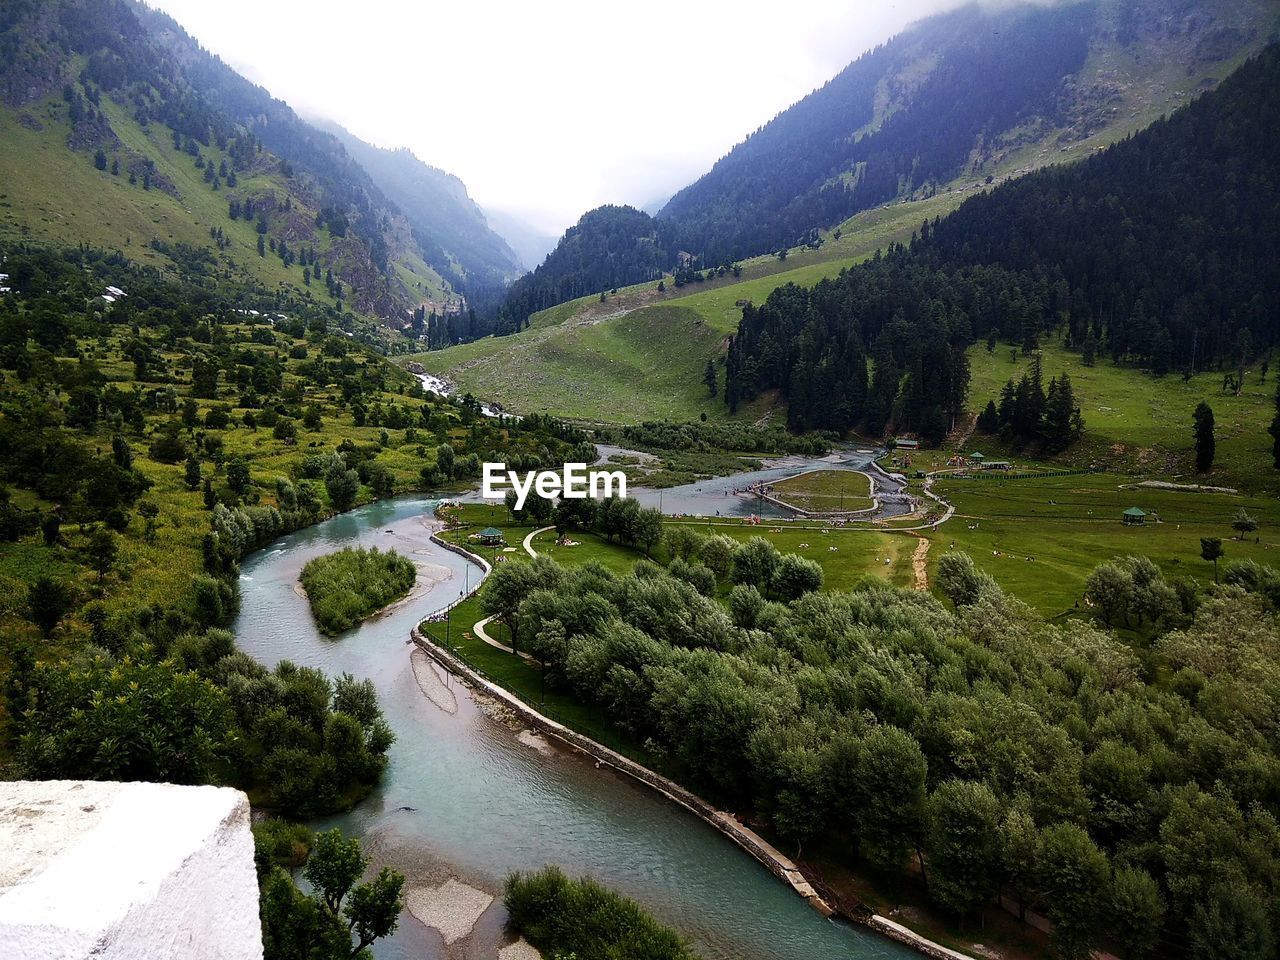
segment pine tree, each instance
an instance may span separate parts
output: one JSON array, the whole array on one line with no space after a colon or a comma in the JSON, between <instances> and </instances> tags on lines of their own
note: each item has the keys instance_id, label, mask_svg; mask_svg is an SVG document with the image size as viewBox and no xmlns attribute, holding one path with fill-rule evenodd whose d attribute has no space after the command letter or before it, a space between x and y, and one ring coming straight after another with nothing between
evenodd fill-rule
<instances>
[{"instance_id":1,"label":"pine tree","mask_svg":"<svg viewBox=\"0 0 1280 960\"><path fill-rule=\"evenodd\" d=\"M1206 402L1201 401L1195 410L1193 416L1195 449L1197 470L1201 472L1206 472L1212 467L1215 456L1214 416L1212 410Z\"/></svg>"},{"instance_id":2,"label":"pine tree","mask_svg":"<svg viewBox=\"0 0 1280 960\"><path fill-rule=\"evenodd\" d=\"M1097 339L1094 333L1092 326L1090 326L1082 347L1082 364L1087 367L1093 367L1098 345Z\"/></svg>"},{"instance_id":3,"label":"pine tree","mask_svg":"<svg viewBox=\"0 0 1280 960\"><path fill-rule=\"evenodd\" d=\"M1274 401L1275 411L1269 430L1273 440L1273 464L1275 468L1280 469L1280 378L1277 379L1277 388Z\"/></svg>"},{"instance_id":4,"label":"pine tree","mask_svg":"<svg viewBox=\"0 0 1280 960\"><path fill-rule=\"evenodd\" d=\"M718 392L718 382L717 373L713 358L708 358L703 377L703 381L708 388L711 397L715 397Z\"/></svg>"}]
</instances>

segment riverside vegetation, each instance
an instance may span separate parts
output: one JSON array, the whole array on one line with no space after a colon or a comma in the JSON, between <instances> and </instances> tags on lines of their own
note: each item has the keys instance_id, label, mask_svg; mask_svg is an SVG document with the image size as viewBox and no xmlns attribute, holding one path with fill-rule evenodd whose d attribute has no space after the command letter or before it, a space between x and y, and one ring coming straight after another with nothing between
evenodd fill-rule
<instances>
[{"instance_id":1,"label":"riverside vegetation","mask_svg":"<svg viewBox=\"0 0 1280 960\"><path fill-rule=\"evenodd\" d=\"M509 926L521 934L547 957L583 960L612 960L617 957L632 960L697 960L675 932L662 926L636 903L609 890L588 877L572 879L557 867L552 866L530 874L515 873L506 880L504 903L510 915Z\"/></svg>"},{"instance_id":2,"label":"riverside vegetation","mask_svg":"<svg viewBox=\"0 0 1280 960\"><path fill-rule=\"evenodd\" d=\"M319 816L350 807L378 783L393 739L369 682L282 663L270 671L236 650L228 626L237 612L239 560L281 535L378 496L468 481L478 474L479 454L530 469L591 456L579 432L542 417L502 424L481 417L473 405L425 395L417 382L379 356L368 322L348 312L204 272L199 262L178 257L164 273L112 253L19 245L2 251L12 291L0 299L0 543L0 638L4 709L0 725L0 756L7 776L229 783L246 789L255 805L294 817ZM107 285L126 291L114 303L102 299Z\"/></svg>"},{"instance_id":3,"label":"riverside vegetation","mask_svg":"<svg viewBox=\"0 0 1280 960\"><path fill-rule=\"evenodd\" d=\"M545 558L499 565L482 590L481 604L542 667L534 683L591 705L657 762L714 798L745 799L783 842L857 865L888 884L920 883L938 909L959 919L981 917L999 893L1053 920L1053 947L1062 957L1083 957L1097 944L1110 944L1132 957L1159 955L1168 937L1186 943L1195 958L1220 957L1229 942L1241 957L1272 957L1280 870L1276 728L1280 636L1276 616L1280 572L1246 561L1229 565L1219 585L1167 580L1152 563L1136 555L1101 565L1087 586L1100 605L1099 618L1052 626L1003 591L963 553L943 556L937 580L949 607L926 593L895 590L869 577L847 592L821 593L822 578L792 579L783 572L798 559L780 555L761 537L740 545L675 527L664 542L666 570L644 559L622 574L589 559L568 568Z\"/></svg>"},{"instance_id":4,"label":"riverside vegetation","mask_svg":"<svg viewBox=\"0 0 1280 960\"><path fill-rule=\"evenodd\" d=\"M413 563L393 550L381 551L375 548L347 548L309 561L303 568L300 577L317 624L325 634L335 635L353 626L394 600L407 594L416 579L416 569Z\"/></svg>"}]
</instances>

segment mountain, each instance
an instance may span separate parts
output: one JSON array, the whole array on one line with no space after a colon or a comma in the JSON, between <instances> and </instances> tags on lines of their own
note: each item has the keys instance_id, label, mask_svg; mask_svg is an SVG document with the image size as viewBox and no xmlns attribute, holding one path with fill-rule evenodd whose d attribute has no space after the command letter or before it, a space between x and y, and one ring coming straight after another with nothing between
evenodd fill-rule
<instances>
[{"instance_id":1,"label":"mountain","mask_svg":"<svg viewBox=\"0 0 1280 960\"><path fill-rule=\"evenodd\" d=\"M508 291L499 321L499 329L514 331L521 329L534 312L589 294L659 278L676 254L670 242L670 232L648 215L630 206L605 205L588 212L574 226L569 228L542 264L515 282Z\"/></svg>"},{"instance_id":2,"label":"mountain","mask_svg":"<svg viewBox=\"0 0 1280 960\"><path fill-rule=\"evenodd\" d=\"M471 259L469 250L453 251L433 244L435 224L403 213L336 137L303 121L288 105L251 83L202 48L167 15L127 0L17 0L0 6L0 235L100 246L157 266L195 259L275 289L384 318L398 318L425 302L450 299L470 277L459 265Z\"/></svg>"},{"instance_id":3,"label":"mountain","mask_svg":"<svg viewBox=\"0 0 1280 960\"><path fill-rule=\"evenodd\" d=\"M633 217L636 233L660 238L669 258L656 268L670 270L679 262L718 266L793 247L816 250L833 240L831 229L861 212L890 204L954 197L953 209L965 194L1056 162L1085 158L1213 86L1276 33L1280 12L1267 0L1084 0L1057 4L974 5L925 19L857 59L822 87L755 131L702 177L667 201L651 223ZM536 278L528 276L511 289L496 329L507 334L522 329L532 312L616 285L553 254L556 264ZM644 279L653 266L650 247L633 271L599 271Z\"/></svg>"},{"instance_id":4,"label":"mountain","mask_svg":"<svg viewBox=\"0 0 1280 960\"><path fill-rule=\"evenodd\" d=\"M501 236L515 253L522 269L527 271L536 268L555 247L557 240L556 236L542 231L513 214L492 208L485 208L485 214L488 222L493 230Z\"/></svg>"},{"instance_id":5,"label":"mountain","mask_svg":"<svg viewBox=\"0 0 1280 960\"><path fill-rule=\"evenodd\" d=\"M1050 337L1082 352L1089 366L1097 353L1161 377L1172 371L1232 370L1242 383L1245 366L1269 355L1280 333L1280 264L1275 257L1280 232L1280 43L1249 61L1212 92L1084 162L1042 170L970 199L948 217L923 225L919 238L808 290L790 284L774 291L760 307L746 306L726 361L726 399L731 407L764 391L779 389L788 402L791 427L845 429L861 424L878 436L888 425L938 441L955 421L965 397L969 372L964 351L976 339L1014 341L1029 355ZM1054 431L1046 431L1040 419L1070 387L1052 383L1046 402L1037 370L1034 378L1009 386L987 421L1016 438L1068 442L1074 430L1069 399Z\"/></svg>"},{"instance_id":6,"label":"mountain","mask_svg":"<svg viewBox=\"0 0 1280 960\"><path fill-rule=\"evenodd\" d=\"M508 243L490 227L484 212L471 198L464 183L457 177L421 161L408 148L386 149L370 145L336 124L326 126L370 176L374 182L408 219L430 263L457 286L502 287L521 272L522 264Z\"/></svg>"},{"instance_id":7,"label":"mountain","mask_svg":"<svg viewBox=\"0 0 1280 960\"><path fill-rule=\"evenodd\" d=\"M990 180L1043 165L1082 141L1104 141L1108 132L1136 128L1222 78L1242 57L1259 49L1276 30L1276 6L1263 0L1090 0L1056 5L971 6L923 20L850 64L836 77L750 135L693 184L678 192L660 212L682 245L712 264L810 242L817 232L858 212L896 199L931 195L960 180Z\"/></svg>"}]
</instances>

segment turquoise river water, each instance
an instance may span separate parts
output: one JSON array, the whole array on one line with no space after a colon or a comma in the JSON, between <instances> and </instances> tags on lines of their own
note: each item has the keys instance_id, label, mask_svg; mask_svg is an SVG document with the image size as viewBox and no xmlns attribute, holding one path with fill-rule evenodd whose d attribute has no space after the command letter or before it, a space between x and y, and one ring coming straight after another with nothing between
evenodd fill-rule
<instances>
[{"instance_id":1,"label":"turquoise river water","mask_svg":"<svg viewBox=\"0 0 1280 960\"><path fill-rule=\"evenodd\" d=\"M914 953L866 931L824 919L750 857L703 822L631 780L491 719L461 685L430 663L408 640L412 626L474 584L478 569L428 540L434 500L412 496L370 505L286 537L247 559L242 568L243 608L235 626L239 647L269 666L285 658L335 675L344 672L373 679L396 738L382 785L353 811L330 822L360 836L376 861L404 871L410 887L431 887L453 878L497 896L470 934L446 946L439 933L406 914L396 934L373 950L381 960L494 958L503 939L502 881L509 871L559 863L572 873L586 872L637 900L665 922L680 930L707 960L807 960L915 957ZM317 631L296 583L302 564L315 555L356 544L395 548L419 563L418 585L407 599L342 636L329 640Z\"/></svg>"}]
</instances>

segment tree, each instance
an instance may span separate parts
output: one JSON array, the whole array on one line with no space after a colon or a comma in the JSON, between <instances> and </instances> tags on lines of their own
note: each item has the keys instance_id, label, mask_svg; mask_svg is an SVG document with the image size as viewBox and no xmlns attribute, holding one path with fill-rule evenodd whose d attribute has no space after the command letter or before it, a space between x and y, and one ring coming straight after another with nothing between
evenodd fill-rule
<instances>
[{"instance_id":1,"label":"tree","mask_svg":"<svg viewBox=\"0 0 1280 960\"><path fill-rule=\"evenodd\" d=\"M939 786L930 797L928 807L928 825L925 844L929 857L929 894L951 912L964 916L991 899L997 890L1000 873L1000 803L985 783L949 779Z\"/></svg>"},{"instance_id":2,"label":"tree","mask_svg":"<svg viewBox=\"0 0 1280 960\"><path fill-rule=\"evenodd\" d=\"M1088 955L1110 876L1110 869L1106 856L1096 846L1085 830L1075 824L1063 822L1045 828L1042 832L1042 843L1037 872L1039 886L1050 917L1055 925L1051 939L1057 954L1066 960L1082 960Z\"/></svg>"},{"instance_id":3,"label":"tree","mask_svg":"<svg viewBox=\"0 0 1280 960\"><path fill-rule=\"evenodd\" d=\"M961 552L949 552L940 559L938 567L937 578L940 589L956 607L968 606L977 602L985 595L997 594L1001 591L993 577L978 569L970 556Z\"/></svg>"},{"instance_id":4,"label":"tree","mask_svg":"<svg viewBox=\"0 0 1280 960\"><path fill-rule=\"evenodd\" d=\"M1272 451L1273 455L1273 465L1276 469L1280 469L1280 377L1278 377L1274 402L1275 412L1268 431L1273 439Z\"/></svg>"},{"instance_id":5,"label":"tree","mask_svg":"<svg viewBox=\"0 0 1280 960\"><path fill-rule=\"evenodd\" d=\"M486 580L480 597L482 610L504 624L509 629L512 649L518 649L518 614L521 603L530 592L540 585L535 564L521 563L505 563L496 567Z\"/></svg>"},{"instance_id":6,"label":"tree","mask_svg":"<svg viewBox=\"0 0 1280 960\"><path fill-rule=\"evenodd\" d=\"M1200 539L1202 559L1213 563L1215 571L1215 582L1219 582L1219 573L1218 562L1224 555L1221 538L1209 537Z\"/></svg>"},{"instance_id":7,"label":"tree","mask_svg":"<svg viewBox=\"0 0 1280 960\"><path fill-rule=\"evenodd\" d=\"M776 548L766 538L755 536L739 547L734 555L732 563L732 579L735 584L748 584L765 591L771 584L780 556Z\"/></svg>"},{"instance_id":8,"label":"tree","mask_svg":"<svg viewBox=\"0 0 1280 960\"><path fill-rule=\"evenodd\" d=\"M1151 954L1158 944L1163 922L1165 905L1157 883L1144 869L1133 867L1126 867L1116 871L1112 881L1109 911L1114 936L1124 949L1125 960L1138 960Z\"/></svg>"},{"instance_id":9,"label":"tree","mask_svg":"<svg viewBox=\"0 0 1280 960\"><path fill-rule=\"evenodd\" d=\"M816 561L791 553L780 556L772 577L772 588L775 595L786 601L793 601L808 593L821 589L824 579L822 567Z\"/></svg>"},{"instance_id":10,"label":"tree","mask_svg":"<svg viewBox=\"0 0 1280 960\"><path fill-rule=\"evenodd\" d=\"M188 489L193 491L200 487L201 483L201 468L200 461L193 455L186 458L184 470L184 482Z\"/></svg>"},{"instance_id":11,"label":"tree","mask_svg":"<svg viewBox=\"0 0 1280 960\"><path fill-rule=\"evenodd\" d=\"M95 153L94 158L94 165L97 170L102 171L106 170L107 166L107 157L105 152L102 148L98 148Z\"/></svg>"},{"instance_id":12,"label":"tree","mask_svg":"<svg viewBox=\"0 0 1280 960\"><path fill-rule=\"evenodd\" d=\"M1218 884L1210 890L1206 902L1195 904L1190 925L1190 953L1193 960L1268 960L1274 956L1274 935L1266 903L1248 886L1237 881Z\"/></svg>"},{"instance_id":13,"label":"tree","mask_svg":"<svg viewBox=\"0 0 1280 960\"><path fill-rule=\"evenodd\" d=\"M452 446L447 443L442 443L436 449L436 467L445 479L452 479L454 474L455 462L455 452Z\"/></svg>"},{"instance_id":14,"label":"tree","mask_svg":"<svg viewBox=\"0 0 1280 960\"><path fill-rule=\"evenodd\" d=\"M919 838L924 810L927 763L918 743L910 734L896 727L882 726L872 730L859 744L851 798L854 805L854 819L861 851L868 861L880 869L896 871L900 869L911 847Z\"/></svg>"},{"instance_id":15,"label":"tree","mask_svg":"<svg viewBox=\"0 0 1280 960\"><path fill-rule=\"evenodd\" d=\"M636 512L629 537L635 545L644 551L646 557L650 556L652 550L660 541L662 537L662 514L659 510L652 508L642 508Z\"/></svg>"},{"instance_id":16,"label":"tree","mask_svg":"<svg viewBox=\"0 0 1280 960\"><path fill-rule=\"evenodd\" d=\"M335 511L342 512L351 508L358 494L360 482L358 472L347 467L345 460L340 454L334 454L330 458L324 474L324 483Z\"/></svg>"},{"instance_id":17,"label":"tree","mask_svg":"<svg viewBox=\"0 0 1280 960\"><path fill-rule=\"evenodd\" d=\"M1240 507L1237 511L1231 523L1232 528L1236 531L1237 539L1243 539L1246 534L1257 530L1259 525L1257 519L1250 515L1244 507Z\"/></svg>"},{"instance_id":18,"label":"tree","mask_svg":"<svg viewBox=\"0 0 1280 960\"><path fill-rule=\"evenodd\" d=\"M312 891L308 896L298 889L288 873L279 866L271 866L262 881L261 911L265 960L350 960L367 956L367 947L395 931L402 908L403 875L385 868L369 881L358 883L369 862L356 838L347 839L336 829L318 835L302 872Z\"/></svg>"},{"instance_id":19,"label":"tree","mask_svg":"<svg viewBox=\"0 0 1280 960\"><path fill-rule=\"evenodd\" d=\"M48 576L40 576L29 585L27 600L31 620L41 631L48 638L72 606L73 598L70 590L65 583Z\"/></svg>"},{"instance_id":20,"label":"tree","mask_svg":"<svg viewBox=\"0 0 1280 960\"><path fill-rule=\"evenodd\" d=\"M105 578L106 573L110 571L115 563L118 553L117 536L105 527L98 527L91 536L88 544L87 551L92 567L97 571L100 581Z\"/></svg>"},{"instance_id":21,"label":"tree","mask_svg":"<svg viewBox=\"0 0 1280 960\"><path fill-rule=\"evenodd\" d=\"M1196 467L1199 472L1206 472L1212 467L1215 456L1215 425L1213 411L1206 402L1201 401L1196 408L1193 415L1193 429L1196 458Z\"/></svg>"},{"instance_id":22,"label":"tree","mask_svg":"<svg viewBox=\"0 0 1280 960\"><path fill-rule=\"evenodd\" d=\"M703 376L703 382L708 388L710 397L715 397L718 392L718 379L714 361L712 358L708 358Z\"/></svg>"},{"instance_id":23,"label":"tree","mask_svg":"<svg viewBox=\"0 0 1280 960\"><path fill-rule=\"evenodd\" d=\"M238 495L243 495L249 487L251 479L248 463L242 457L236 457L227 464L226 475L228 486Z\"/></svg>"}]
</instances>

